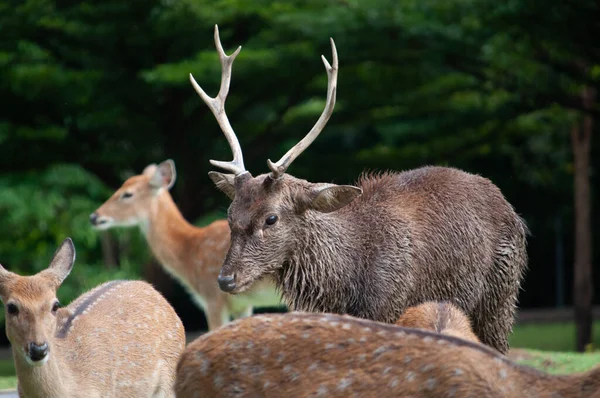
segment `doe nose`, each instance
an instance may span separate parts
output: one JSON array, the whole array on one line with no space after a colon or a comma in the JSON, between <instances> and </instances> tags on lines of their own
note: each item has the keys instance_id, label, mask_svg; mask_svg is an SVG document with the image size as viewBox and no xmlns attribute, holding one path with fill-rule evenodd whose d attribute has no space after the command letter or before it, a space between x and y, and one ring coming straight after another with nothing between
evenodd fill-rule
<instances>
[{"instance_id":1,"label":"doe nose","mask_svg":"<svg viewBox=\"0 0 600 398\"><path fill-rule=\"evenodd\" d=\"M230 292L234 290L236 288L235 275L225 275L219 274L218 278L217 278L220 289L225 292Z\"/></svg>"},{"instance_id":2,"label":"doe nose","mask_svg":"<svg viewBox=\"0 0 600 398\"><path fill-rule=\"evenodd\" d=\"M91 213L89 218L92 225L95 225L97 221L98 217L98 214L94 212L95 213Z\"/></svg>"},{"instance_id":3,"label":"doe nose","mask_svg":"<svg viewBox=\"0 0 600 398\"><path fill-rule=\"evenodd\" d=\"M39 345L32 342L29 346L29 354L30 358L34 361L39 361L43 359L47 356L48 352L48 344L46 343Z\"/></svg>"}]
</instances>

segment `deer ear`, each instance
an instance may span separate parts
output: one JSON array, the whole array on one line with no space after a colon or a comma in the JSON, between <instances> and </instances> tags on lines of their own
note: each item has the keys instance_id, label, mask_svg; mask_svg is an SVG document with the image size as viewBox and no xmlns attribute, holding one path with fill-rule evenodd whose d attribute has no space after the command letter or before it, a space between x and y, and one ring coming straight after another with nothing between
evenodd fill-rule
<instances>
[{"instance_id":1,"label":"deer ear","mask_svg":"<svg viewBox=\"0 0 600 398\"><path fill-rule=\"evenodd\" d=\"M40 274L49 280L51 284L57 288L59 287L72 270L76 255L75 248L71 238L66 238L55 252L48 268L40 272Z\"/></svg>"},{"instance_id":2,"label":"deer ear","mask_svg":"<svg viewBox=\"0 0 600 398\"><path fill-rule=\"evenodd\" d=\"M8 281L10 281L15 275L15 274L7 270L0 264L0 297L2 300L5 295L6 291L5 287Z\"/></svg>"},{"instance_id":3,"label":"deer ear","mask_svg":"<svg viewBox=\"0 0 600 398\"><path fill-rule=\"evenodd\" d=\"M229 198L233 200L235 196L235 184L234 186L235 176L232 174L227 174L211 171L207 173L211 179L218 189L225 193Z\"/></svg>"},{"instance_id":4,"label":"deer ear","mask_svg":"<svg viewBox=\"0 0 600 398\"><path fill-rule=\"evenodd\" d=\"M315 188L312 190L312 200L309 201L306 208L325 213L333 212L345 206L362 194L362 189L355 186L345 185L338 185L326 184Z\"/></svg>"},{"instance_id":5,"label":"deer ear","mask_svg":"<svg viewBox=\"0 0 600 398\"><path fill-rule=\"evenodd\" d=\"M152 177L155 172L157 168L157 165L155 164L151 164L147 166L146 167L143 171L142 174L148 177Z\"/></svg>"},{"instance_id":6,"label":"deer ear","mask_svg":"<svg viewBox=\"0 0 600 398\"><path fill-rule=\"evenodd\" d=\"M155 188L165 188L168 190L174 185L176 177L176 171L174 161L169 159L162 162L157 166L155 168L154 172L150 178L150 185Z\"/></svg>"}]
</instances>

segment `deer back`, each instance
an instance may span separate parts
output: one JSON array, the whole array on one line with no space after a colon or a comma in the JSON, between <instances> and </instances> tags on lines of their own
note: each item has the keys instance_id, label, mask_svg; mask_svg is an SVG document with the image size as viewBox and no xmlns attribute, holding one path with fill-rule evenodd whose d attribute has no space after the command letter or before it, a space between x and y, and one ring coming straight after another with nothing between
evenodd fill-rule
<instances>
[{"instance_id":1,"label":"deer back","mask_svg":"<svg viewBox=\"0 0 600 398\"><path fill-rule=\"evenodd\" d=\"M426 396L435 397L504 397L549 396L555 392L569 396L590 396L589 380L598 377L598 371L576 376L552 376L532 368L516 364L483 345L423 330L406 328L345 316L326 314L293 313L261 315L239 320L201 337L189 344L179 361L175 388L178 398L198 396L252 396L275 397L287 396L370 397Z\"/></svg>"}]
</instances>

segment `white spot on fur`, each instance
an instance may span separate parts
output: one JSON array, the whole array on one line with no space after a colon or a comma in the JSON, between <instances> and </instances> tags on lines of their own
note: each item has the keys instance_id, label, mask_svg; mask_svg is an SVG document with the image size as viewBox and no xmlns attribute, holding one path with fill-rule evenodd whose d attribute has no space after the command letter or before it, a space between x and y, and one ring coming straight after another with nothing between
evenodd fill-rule
<instances>
[{"instance_id":1,"label":"white spot on fur","mask_svg":"<svg viewBox=\"0 0 600 398\"><path fill-rule=\"evenodd\" d=\"M424 339L423 337L423 342L428 343L432 342L434 340L431 337L427 336Z\"/></svg>"},{"instance_id":2,"label":"white spot on fur","mask_svg":"<svg viewBox=\"0 0 600 398\"><path fill-rule=\"evenodd\" d=\"M373 351L373 355L377 356L381 354L387 350L387 347L383 346L381 346L379 347Z\"/></svg>"},{"instance_id":3,"label":"white spot on fur","mask_svg":"<svg viewBox=\"0 0 600 398\"><path fill-rule=\"evenodd\" d=\"M347 388L352 384L352 380L347 378L342 378L339 382L337 386L337 389L343 391Z\"/></svg>"},{"instance_id":4,"label":"white spot on fur","mask_svg":"<svg viewBox=\"0 0 600 398\"><path fill-rule=\"evenodd\" d=\"M222 389L224 385L224 381L222 376L219 374L218 374L214 376L213 381L214 386L218 389Z\"/></svg>"},{"instance_id":5,"label":"white spot on fur","mask_svg":"<svg viewBox=\"0 0 600 398\"><path fill-rule=\"evenodd\" d=\"M406 373L405 378L407 382L412 382L415 378L416 374L413 372L410 371Z\"/></svg>"},{"instance_id":6,"label":"white spot on fur","mask_svg":"<svg viewBox=\"0 0 600 398\"><path fill-rule=\"evenodd\" d=\"M436 384L436 380L433 378L429 378L426 382L426 388L431 391L432 390L434 389Z\"/></svg>"},{"instance_id":7,"label":"white spot on fur","mask_svg":"<svg viewBox=\"0 0 600 398\"><path fill-rule=\"evenodd\" d=\"M328 396L328 390L326 386L321 384L317 391L317 396Z\"/></svg>"},{"instance_id":8,"label":"white spot on fur","mask_svg":"<svg viewBox=\"0 0 600 398\"><path fill-rule=\"evenodd\" d=\"M507 377L507 373L506 369L500 369L499 374L499 375L501 379L505 379Z\"/></svg>"},{"instance_id":9,"label":"white spot on fur","mask_svg":"<svg viewBox=\"0 0 600 398\"><path fill-rule=\"evenodd\" d=\"M391 388L396 388L398 386L399 382L397 378L395 376L390 382L389 384Z\"/></svg>"},{"instance_id":10,"label":"white spot on fur","mask_svg":"<svg viewBox=\"0 0 600 398\"><path fill-rule=\"evenodd\" d=\"M411 356L407 355L404 358L404 363L406 364L410 363L412 359Z\"/></svg>"},{"instance_id":11,"label":"white spot on fur","mask_svg":"<svg viewBox=\"0 0 600 398\"><path fill-rule=\"evenodd\" d=\"M427 372L431 370L435 367L433 364L427 364L423 366L422 365L421 370L423 372Z\"/></svg>"},{"instance_id":12,"label":"white spot on fur","mask_svg":"<svg viewBox=\"0 0 600 398\"><path fill-rule=\"evenodd\" d=\"M464 373L462 369L458 368L456 368L454 372L455 375L458 376L462 375Z\"/></svg>"}]
</instances>

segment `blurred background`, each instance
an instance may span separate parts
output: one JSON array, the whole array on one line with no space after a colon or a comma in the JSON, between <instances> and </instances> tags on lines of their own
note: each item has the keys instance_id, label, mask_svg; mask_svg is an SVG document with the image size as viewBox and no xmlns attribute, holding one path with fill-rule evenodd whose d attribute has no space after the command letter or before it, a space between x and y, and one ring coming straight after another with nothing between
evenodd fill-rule
<instances>
[{"instance_id":1,"label":"blurred background","mask_svg":"<svg viewBox=\"0 0 600 398\"><path fill-rule=\"evenodd\" d=\"M340 61L337 102L334 114L322 134L288 171L295 176L316 182L352 183L365 170L403 170L430 164L453 166L492 179L532 229L528 247L530 266L521 293L519 322L551 322L557 326L545 335L534 329L521 343L559 350L584 350L600 343L599 327L592 334L592 305L600 302L592 287L600 285L600 272L592 272L593 252L600 238L593 228L600 220L595 207L598 183L595 160L600 150L596 120L600 114L596 92L600 84L600 5L595 1L489 0L306 0L302 1L178 0L81 1L3 0L0 9L0 263L17 273L32 274L47 266L55 248L67 236L73 237L77 250L76 266L58 294L64 303L103 281L120 278L146 278L168 297L190 331L205 329L206 320L179 285L158 267L138 229L93 231L87 217L130 176L141 173L146 165L172 158L177 165L177 180L171 192L185 218L199 227L223 216L230 201L208 179L209 159L229 160L232 154L211 112L194 91L187 78L190 71L211 97L219 90L220 68L213 40L214 25L218 23L224 48L229 54L239 45L244 46L234 65L226 111L242 145L247 168L256 175L267 171L266 159L277 159L309 131L324 107L327 80L320 54L331 60L329 37L335 38Z\"/></svg>"}]
</instances>

